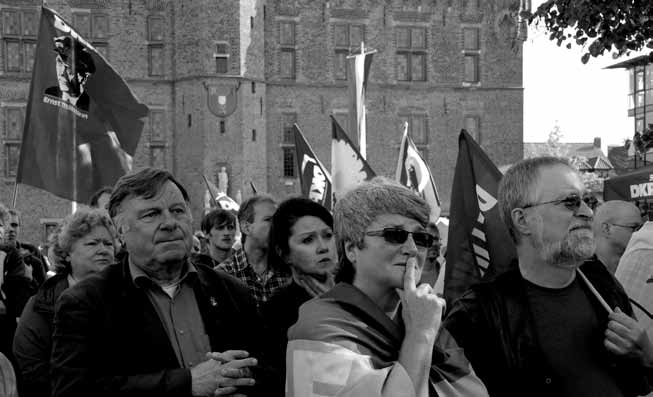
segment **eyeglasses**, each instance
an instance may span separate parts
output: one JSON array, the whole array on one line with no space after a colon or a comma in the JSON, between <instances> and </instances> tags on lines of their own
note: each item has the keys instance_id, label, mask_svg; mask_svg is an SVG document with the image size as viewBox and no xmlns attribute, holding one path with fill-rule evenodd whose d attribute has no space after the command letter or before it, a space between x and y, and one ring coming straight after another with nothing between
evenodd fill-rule
<instances>
[{"instance_id":1,"label":"eyeglasses","mask_svg":"<svg viewBox=\"0 0 653 397\"><path fill-rule=\"evenodd\" d=\"M620 227L632 229L633 232L635 232L639 230L643 227L643 223L631 225L624 225L612 223L608 223L611 224L611 225Z\"/></svg>"},{"instance_id":2,"label":"eyeglasses","mask_svg":"<svg viewBox=\"0 0 653 397\"><path fill-rule=\"evenodd\" d=\"M598 200L593 196L588 194L582 197L575 194L571 195L561 199L546 202L529 204L521 207L523 209L542 205L547 204L553 204L555 205L562 204L568 209L575 212L580 208L582 201L589 207L593 209L597 206Z\"/></svg>"},{"instance_id":3,"label":"eyeglasses","mask_svg":"<svg viewBox=\"0 0 653 397\"><path fill-rule=\"evenodd\" d=\"M385 229L365 232L365 235L372 236L378 236L383 237L386 242L393 244L404 244L410 234L411 235L416 245L423 248L427 248L431 247L434 241L434 237L430 234L425 232L410 232L400 228L383 228Z\"/></svg>"}]
</instances>

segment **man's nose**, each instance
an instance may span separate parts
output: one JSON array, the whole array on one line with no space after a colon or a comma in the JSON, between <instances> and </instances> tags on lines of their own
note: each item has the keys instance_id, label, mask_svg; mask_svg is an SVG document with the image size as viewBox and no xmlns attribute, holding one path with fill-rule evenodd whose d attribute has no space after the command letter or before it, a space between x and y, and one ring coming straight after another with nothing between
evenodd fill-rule
<instances>
[{"instance_id":1,"label":"man's nose","mask_svg":"<svg viewBox=\"0 0 653 397\"><path fill-rule=\"evenodd\" d=\"M585 201L581 200L580 207L576 210L574 215L578 217L587 218L591 221L593 217L593 211Z\"/></svg>"},{"instance_id":2,"label":"man's nose","mask_svg":"<svg viewBox=\"0 0 653 397\"><path fill-rule=\"evenodd\" d=\"M174 229L177 225L177 219L174 214L173 214L169 211L163 211L162 214L161 228L172 229L170 228Z\"/></svg>"}]
</instances>

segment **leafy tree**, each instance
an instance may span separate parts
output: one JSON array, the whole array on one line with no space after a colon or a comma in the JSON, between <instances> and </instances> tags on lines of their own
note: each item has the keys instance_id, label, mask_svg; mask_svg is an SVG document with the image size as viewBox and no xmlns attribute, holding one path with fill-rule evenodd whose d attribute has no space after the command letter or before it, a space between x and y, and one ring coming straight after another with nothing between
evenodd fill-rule
<instances>
[{"instance_id":1,"label":"leafy tree","mask_svg":"<svg viewBox=\"0 0 653 397\"><path fill-rule=\"evenodd\" d=\"M564 157L565 151L562 143L560 142L563 136L562 131L557 121L556 122L553 128L549 133L549 136L547 140L547 154L553 156L560 157Z\"/></svg>"},{"instance_id":2,"label":"leafy tree","mask_svg":"<svg viewBox=\"0 0 653 397\"><path fill-rule=\"evenodd\" d=\"M653 49L653 1L649 0L547 0L533 12L525 11L521 14L529 19L529 23L544 23L546 29L550 34L549 39L556 42L559 47L566 41L566 48L572 48L572 42L587 49L580 58L583 63L587 63L591 56L596 57L603 54L606 50L610 52L614 51L615 58L633 51L638 51L647 48ZM648 55L653 62L653 51Z\"/></svg>"}]
</instances>

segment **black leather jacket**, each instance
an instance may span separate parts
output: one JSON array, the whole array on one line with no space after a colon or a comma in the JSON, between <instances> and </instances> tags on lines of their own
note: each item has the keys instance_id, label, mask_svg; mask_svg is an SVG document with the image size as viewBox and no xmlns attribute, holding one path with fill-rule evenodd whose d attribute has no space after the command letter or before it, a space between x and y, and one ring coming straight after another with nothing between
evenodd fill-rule
<instances>
[{"instance_id":1,"label":"black leather jacket","mask_svg":"<svg viewBox=\"0 0 653 397\"><path fill-rule=\"evenodd\" d=\"M560 396L556 377L544 358L537 341L533 326L532 314L528 305L523 279L516 263L512 268L492 281L484 282L473 287L453 304L444 322L445 326L464 350L476 373L483 380L491 396ZM601 344L596 347L606 353L601 357L614 374L620 388L625 396L643 395L651 390L649 384L653 378L653 373L632 360L618 358L608 352ZM594 258L581 266L583 272L611 307L620 307L627 315L632 315L632 309L623 288L599 261ZM601 323L607 326L608 319L606 310L602 308L596 299L591 299ZM588 287L581 281L583 288Z\"/></svg>"}]
</instances>

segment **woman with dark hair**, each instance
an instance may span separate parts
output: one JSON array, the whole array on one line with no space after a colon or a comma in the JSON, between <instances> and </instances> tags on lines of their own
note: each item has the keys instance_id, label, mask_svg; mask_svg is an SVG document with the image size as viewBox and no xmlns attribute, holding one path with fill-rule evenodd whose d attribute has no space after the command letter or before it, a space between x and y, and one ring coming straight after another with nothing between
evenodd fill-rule
<instances>
[{"instance_id":1,"label":"woman with dark hair","mask_svg":"<svg viewBox=\"0 0 653 397\"><path fill-rule=\"evenodd\" d=\"M116 231L106 211L95 209L82 209L64 219L58 233L53 249L55 257L53 263L55 275L45 281L36 294L28 302L21 316L14 339L13 349L18 365L17 371L22 377L21 396L50 396L50 357L52 342L53 323L55 303L63 291L85 278L102 270L114 261L115 249Z\"/></svg>"},{"instance_id":2,"label":"woman with dark hair","mask_svg":"<svg viewBox=\"0 0 653 397\"><path fill-rule=\"evenodd\" d=\"M272 296L263 308L263 315L275 340L275 361L280 370L279 392L283 395L283 375L285 371L285 356L288 328L297 321L299 307L308 300L329 290L334 284L334 276L337 260L332 215L322 205L305 198L290 198L279 205L271 220L268 248L268 265L275 271L292 272L292 282Z\"/></svg>"}]
</instances>

